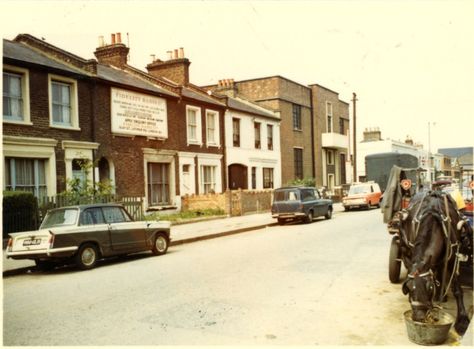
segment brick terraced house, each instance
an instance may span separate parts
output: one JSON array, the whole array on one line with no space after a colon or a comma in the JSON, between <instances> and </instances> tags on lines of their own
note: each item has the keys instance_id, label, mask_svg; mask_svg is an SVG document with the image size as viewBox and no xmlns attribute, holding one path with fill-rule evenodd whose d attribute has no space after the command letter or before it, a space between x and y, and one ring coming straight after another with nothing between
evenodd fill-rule
<instances>
[{"instance_id":1,"label":"brick terraced house","mask_svg":"<svg viewBox=\"0 0 474 349\"><path fill-rule=\"evenodd\" d=\"M111 180L117 195L146 197L146 208L180 207L180 195L223 191L226 187L224 148L225 137L223 127L226 104L189 82L189 61L180 49L166 61L156 60L147 66L148 73L127 65L128 49L122 42L119 34L112 34L111 44L107 45L101 40L95 53L96 59L86 60L27 34L18 35L15 40L3 40L3 143L4 189L32 191L37 196L52 196L66 189L67 179L85 175L80 166L81 159L88 159L94 162L94 170L87 174L92 182Z\"/></svg>"}]
</instances>

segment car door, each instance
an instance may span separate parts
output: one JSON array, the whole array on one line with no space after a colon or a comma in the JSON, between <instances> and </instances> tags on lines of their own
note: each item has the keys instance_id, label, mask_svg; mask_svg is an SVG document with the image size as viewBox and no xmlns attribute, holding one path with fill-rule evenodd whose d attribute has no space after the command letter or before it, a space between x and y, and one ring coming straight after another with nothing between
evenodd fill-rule
<instances>
[{"instance_id":1,"label":"car door","mask_svg":"<svg viewBox=\"0 0 474 349\"><path fill-rule=\"evenodd\" d=\"M146 249L145 236L146 222L134 222L124 210L121 207L113 206L102 208L104 216L109 228L111 238L112 250L121 253L137 251Z\"/></svg>"},{"instance_id":2,"label":"car door","mask_svg":"<svg viewBox=\"0 0 474 349\"><path fill-rule=\"evenodd\" d=\"M80 216L78 230L77 228L77 233L81 235L81 240L93 240L99 242L104 251L110 250L109 227L105 220L102 211L100 207L91 207L93 208L88 208L83 211Z\"/></svg>"},{"instance_id":3,"label":"car door","mask_svg":"<svg viewBox=\"0 0 474 349\"><path fill-rule=\"evenodd\" d=\"M314 199L315 205L314 203L315 209L315 217L324 215L326 213L327 209L327 203L321 197L317 189L314 189L313 191Z\"/></svg>"}]
</instances>

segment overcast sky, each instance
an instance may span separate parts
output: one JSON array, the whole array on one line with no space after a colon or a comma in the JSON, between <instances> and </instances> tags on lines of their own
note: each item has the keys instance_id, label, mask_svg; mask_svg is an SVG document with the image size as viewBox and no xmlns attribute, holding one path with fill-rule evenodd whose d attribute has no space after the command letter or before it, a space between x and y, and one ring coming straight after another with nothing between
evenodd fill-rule
<instances>
[{"instance_id":1,"label":"overcast sky","mask_svg":"<svg viewBox=\"0 0 474 349\"><path fill-rule=\"evenodd\" d=\"M151 62L151 54L166 60L166 51L184 46L185 56L191 61L190 72L191 82L200 85L212 84L225 77L240 80L276 75L281 75L304 85L316 83L339 92L339 98L347 102L351 101L353 92L357 93L357 118L358 140L362 138L363 128L381 128L383 138L403 140L408 136L428 149L428 123L431 123L431 151L446 147L474 146L474 3L470 1L369 1L308 1L298 2L242 1L234 3L219 1L166 2L160 1L97 1L51 2L1 1L2 38L13 39L18 33L29 33L54 45L87 59L92 58L101 34L109 44L111 33L122 32L122 41L130 46L130 64L142 70Z\"/></svg>"}]
</instances>

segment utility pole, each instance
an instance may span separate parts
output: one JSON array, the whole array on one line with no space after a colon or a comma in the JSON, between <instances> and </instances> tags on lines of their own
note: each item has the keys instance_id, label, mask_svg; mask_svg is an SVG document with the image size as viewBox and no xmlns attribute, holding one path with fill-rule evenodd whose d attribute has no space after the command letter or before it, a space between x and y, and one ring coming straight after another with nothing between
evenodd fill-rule
<instances>
[{"instance_id":1,"label":"utility pole","mask_svg":"<svg viewBox=\"0 0 474 349\"><path fill-rule=\"evenodd\" d=\"M357 182L357 171L356 144L356 103L357 99L356 97L356 93L353 92L353 100L352 98L353 106L353 159L353 182Z\"/></svg>"}]
</instances>

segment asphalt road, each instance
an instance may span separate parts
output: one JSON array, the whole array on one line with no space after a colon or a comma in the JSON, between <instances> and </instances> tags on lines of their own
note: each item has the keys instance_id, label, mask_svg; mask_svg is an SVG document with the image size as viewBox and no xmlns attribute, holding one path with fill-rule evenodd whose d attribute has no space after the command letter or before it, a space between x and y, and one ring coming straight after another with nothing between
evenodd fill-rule
<instances>
[{"instance_id":1,"label":"asphalt road","mask_svg":"<svg viewBox=\"0 0 474 349\"><path fill-rule=\"evenodd\" d=\"M166 256L154 257L149 254L134 255L122 260L116 259L100 263L96 269L82 272L70 267L48 272L35 272L4 278L3 345L267 345L393 345L416 346L408 340L402 313L410 307L399 286L389 283L387 266L390 237L386 230L379 210L337 213L332 220L319 219L311 224L296 224L274 227L221 238L172 247ZM444 305L451 312L456 312L453 300ZM472 305L472 290L466 293L467 305ZM452 334L447 344L459 344Z\"/></svg>"}]
</instances>

